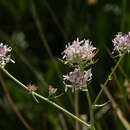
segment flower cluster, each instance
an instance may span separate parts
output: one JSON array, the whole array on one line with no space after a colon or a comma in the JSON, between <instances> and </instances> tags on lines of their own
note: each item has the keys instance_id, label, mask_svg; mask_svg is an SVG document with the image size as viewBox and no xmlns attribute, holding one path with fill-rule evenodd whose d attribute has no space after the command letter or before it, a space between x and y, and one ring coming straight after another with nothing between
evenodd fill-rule
<instances>
[{"instance_id":1,"label":"flower cluster","mask_svg":"<svg viewBox=\"0 0 130 130\"><path fill-rule=\"evenodd\" d=\"M71 72L67 75L63 75L63 78L65 82L64 81L65 87L65 92L69 89L67 88L72 88L72 92L74 92L76 90L83 90L85 85L86 85L86 83L92 79L92 76L91 69L87 70L89 71L81 71L81 69L79 68L75 68L73 72ZM67 85L66 80L69 81L70 84L68 84Z\"/></svg>"},{"instance_id":2,"label":"flower cluster","mask_svg":"<svg viewBox=\"0 0 130 130\"><path fill-rule=\"evenodd\" d=\"M71 46L69 42L67 46L66 44L66 48L63 53L63 59L65 59L65 64L67 64L67 63L71 65L73 65L75 63L79 64L80 63L84 61L91 61L94 56L95 52L94 54L94 50L96 50L96 48L92 46L90 41L89 40L85 40L79 41L79 39L78 37L76 41L73 41L72 45Z\"/></svg>"},{"instance_id":3,"label":"flower cluster","mask_svg":"<svg viewBox=\"0 0 130 130\"><path fill-rule=\"evenodd\" d=\"M116 36L112 42L114 43L114 48L113 52L116 51L118 51L121 56L121 54L122 52L127 51L129 52L130 50L130 31L127 36L127 34L123 35L120 31Z\"/></svg>"},{"instance_id":4,"label":"flower cluster","mask_svg":"<svg viewBox=\"0 0 130 130\"><path fill-rule=\"evenodd\" d=\"M1 43L0 46L0 66L4 66L10 61L12 61L14 64L14 62L10 57L10 55L6 55L10 52L11 52L12 48L11 50L11 47L7 47L7 45L3 45L3 43Z\"/></svg>"},{"instance_id":5,"label":"flower cluster","mask_svg":"<svg viewBox=\"0 0 130 130\"><path fill-rule=\"evenodd\" d=\"M69 73L68 75L63 75L63 82L65 85L65 92L69 89L67 88L72 88L72 91L81 90L87 89L86 88L88 80L89 82L92 78L92 76L91 69L90 69L87 71L85 71L87 64L92 63L92 60L96 53L95 54L96 47L94 47L91 45L91 41L87 40L85 40L79 41L78 37L76 41L73 41L72 45L70 45L70 42L67 46L66 44L66 48L63 52L63 59L66 61L63 63L68 64L74 67L75 67L74 71Z\"/></svg>"}]
</instances>

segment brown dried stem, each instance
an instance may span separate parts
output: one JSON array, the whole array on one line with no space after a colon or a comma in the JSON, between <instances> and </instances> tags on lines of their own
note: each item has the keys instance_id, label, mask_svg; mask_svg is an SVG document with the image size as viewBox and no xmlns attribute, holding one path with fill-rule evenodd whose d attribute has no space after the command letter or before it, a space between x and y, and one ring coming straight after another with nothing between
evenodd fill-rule
<instances>
[{"instance_id":1,"label":"brown dried stem","mask_svg":"<svg viewBox=\"0 0 130 130\"><path fill-rule=\"evenodd\" d=\"M127 121L119 107L117 105L115 101L107 88L104 88L104 91L108 98L111 102L112 106L115 110L118 117L124 126L127 130L130 130L130 125L128 121Z\"/></svg>"},{"instance_id":2,"label":"brown dried stem","mask_svg":"<svg viewBox=\"0 0 130 130\"><path fill-rule=\"evenodd\" d=\"M115 80L115 84L116 82L118 89L119 87L120 92L123 97L123 102L124 102L129 113L130 113L130 107L125 94L123 92L121 88L121 85L117 77L116 73L113 74L115 75L113 75Z\"/></svg>"},{"instance_id":3,"label":"brown dried stem","mask_svg":"<svg viewBox=\"0 0 130 130\"><path fill-rule=\"evenodd\" d=\"M10 95L5 83L3 78L2 77L0 73L0 81L4 91L7 97L10 104L10 105L16 114L23 124L28 130L32 130L32 129L29 124L28 124L24 118L18 110L15 104Z\"/></svg>"}]
</instances>

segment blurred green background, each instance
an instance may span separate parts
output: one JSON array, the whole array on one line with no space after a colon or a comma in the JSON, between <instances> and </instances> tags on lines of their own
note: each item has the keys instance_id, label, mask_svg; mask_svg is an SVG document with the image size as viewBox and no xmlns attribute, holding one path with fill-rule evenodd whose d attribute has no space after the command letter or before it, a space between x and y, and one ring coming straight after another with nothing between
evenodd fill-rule
<instances>
[{"instance_id":1,"label":"blurred green background","mask_svg":"<svg viewBox=\"0 0 130 130\"><path fill-rule=\"evenodd\" d=\"M52 85L53 87L58 88L57 95L63 93L65 94L54 101L68 110L74 113L74 95L70 90L68 93L64 93L64 86L62 82L62 75L68 73L71 69L59 62L57 58L62 58L61 52L65 49L66 44L73 41L78 37L81 39L90 39L92 42L99 50L97 57L100 60L93 66L93 79L89 86L89 88L91 95L93 101L100 89L100 85L103 84L115 63L111 55L113 48L112 40L118 32L128 33L130 30L130 7L129 9L130 1L128 0L68 0L36 0L0 0L0 41L12 47L12 59L14 59L16 63L15 64L9 63L6 67L9 72L26 85L30 83L37 85L39 87L38 92L47 98L48 94L48 85ZM3 72L0 76L0 130L15 130L13 129L22 130L27 129L25 125L21 121L12 107L15 106L29 126L35 130L75 130L74 120L52 106L43 101L38 104L35 101L25 90L21 88L13 81L9 79ZM130 122L130 83L129 85L130 77L130 55L126 55L121 65L122 71L118 70L116 72L108 85L109 91L128 122ZM124 130L125 128L118 117L116 111L112 106L110 102L106 107L98 108L95 112L95 122L96 130ZM79 115L89 121L88 115L89 117L88 104L84 92L79 92ZM98 103L103 103L109 100L104 92ZM11 100L8 100L7 94L9 94L14 103L10 105ZM5 83L6 91L1 84L1 80ZM80 126L80 130L85 130L83 126ZM125 74L123 76L122 70Z\"/></svg>"}]
</instances>

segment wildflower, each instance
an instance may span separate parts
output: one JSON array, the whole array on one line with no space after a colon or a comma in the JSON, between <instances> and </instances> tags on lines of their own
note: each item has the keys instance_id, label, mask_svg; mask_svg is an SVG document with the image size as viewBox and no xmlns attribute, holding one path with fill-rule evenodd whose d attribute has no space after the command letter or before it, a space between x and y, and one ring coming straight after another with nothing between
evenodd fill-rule
<instances>
[{"instance_id":1,"label":"wildflower","mask_svg":"<svg viewBox=\"0 0 130 130\"><path fill-rule=\"evenodd\" d=\"M114 43L114 47L113 54L114 52L114 51L118 51L121 56L121 54L122 52L127 51L129 52L130 50L130 31L127 36L127 34L125 34L123 35L120 31L116 36L112 42Z\"/></svg>"},{"instance_id":2,"label":"wildflower","mask_svg":"<svg viewBox=\"0 0 130 130\"><path fill-rule=\"evenodd\" d=\"M12 61L14 64L14 61L12 60L10 55L7 55L7 53L11 52L12 48L11 50L11 47L7 47L7 45L3 45L3 43L1 43L0 46L0 66L4 66L10 61Z\"/></svg>"},{"instance_id":3,"label":"wildflower","mask_svg":"<svg viewBox=\"0 0 130 130\"><path fill-rule=\"evenodd\" d=\"M53 88L50 84L49 86L49 96L54 95L56 93L57 89L58 88Z\"/></svg>"},{"instance_id":4,"label":"wildflower","mask_svg":"<svg viewBox=\"0 0 130 130\"><path fill-rule=\"evenodd\" d=\"M69 42L67 46L66 44L66 49L64 50L62 54L63 54L63 59L65 59L65 64L69 63L71 65L76 64L74 63L78 64L83 62L84 61L91 61L94 56L95 52L94 54L94 50L96 50L96 48L92 46L90 41L89 40L85 40L79 41L79 39L78 37L76 41L73 41L72 45L71 46Z\"/></svg>"},{"instance_id":5,"label":"wildflower","mask_svg":"<svg viewBox=\"0 0 130 130\"><path fill-rule=\"evenodd\" d=\"M28 86L27 84L28 89L30 93L33 91L35 91L39 88L37 86L29 84Z\"/></svg>"},{"instance_id":6,"label":"wildflower","mask_svg":"<svg viewBox=\"0 0 130 130\"><path fill-rule=\"evenodd\" d=\"M80 68L76 68L75 67L74 72L71 72L67 75L63 75L64 82L65 86L65 92L69 89L67 88L72 88L72 92L75 90L82 90L86 84L86 82L90 81L92 78L92 76L91 69L87 70L89 71L81 71ZM71 84L66 84L66 80L70 83Z\"/></svg>"}]
</instances>

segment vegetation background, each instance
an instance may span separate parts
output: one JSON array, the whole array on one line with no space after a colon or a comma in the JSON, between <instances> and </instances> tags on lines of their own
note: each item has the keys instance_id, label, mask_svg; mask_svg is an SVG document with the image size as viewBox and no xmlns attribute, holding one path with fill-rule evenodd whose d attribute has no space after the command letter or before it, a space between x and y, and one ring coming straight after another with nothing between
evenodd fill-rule
<instances>
[{"instance_id":1,"label":"vegetation background","mask_svg":"<svg viewBox=\"0 0 130 130\"><path fill-rule=\"evenodd\" d=\"M65 48L66 43L74 41L78 36L81 39L90 39L92 42L99 50L97 57L99 59L97 63L93 65L93 79L89 86L89 87L93 101L100 89L100 85L105 81L115 63L111 55L113 48L112 40L118 32L128 33L130 30L130 1L126 0L60 0L17 0L0 0L0 41L11 46L13 50L12 53L12 58L17 63L13 64L9 63L6 67L9 72L26 85L30 83L37 85L39 87L38 92L47 97L48 95L48 85L52 85L53 87L58 88L57 95L63 93L65 94L54 101L73 113L75 108L74 95L70 90L68 93L64 93L64 86L62 82L62 75L67 73L71 69L62 64L57 60L62 57L61 53ZM0 76L0 130L13 130L15 129L20 130L32 128L35 130L72 130L76 129L74 120L52 106L41 100L38 105L33 98L24 90L2 73ZM109 92L123 114L123 118L130 122L130 83L129 85L130 77L130 56L126 55L121 65L121 71L118 69L109 83L107 87ZM110 102L106 106L99 108L95 111L95 120L96 130L124 130L125 128L117 114L117 109L112 106ZM88 109L88 105L84 92L79 92L79 116L89 121L88 117L89 113ZM99 104L109 100L107 95L104 92L100 99ZM84 126L80 126L80 130L84 130ZM18 116L20 112L21 116Z\"/></svg>"}]
</instances>

